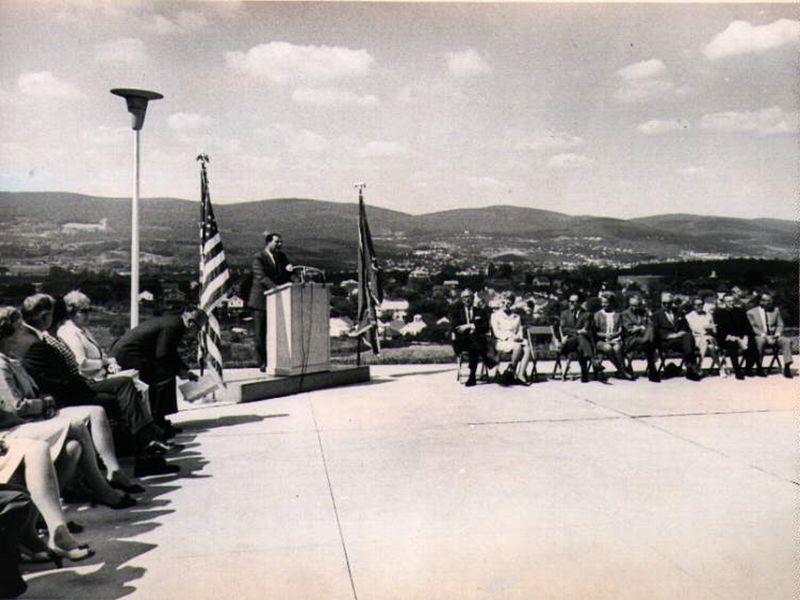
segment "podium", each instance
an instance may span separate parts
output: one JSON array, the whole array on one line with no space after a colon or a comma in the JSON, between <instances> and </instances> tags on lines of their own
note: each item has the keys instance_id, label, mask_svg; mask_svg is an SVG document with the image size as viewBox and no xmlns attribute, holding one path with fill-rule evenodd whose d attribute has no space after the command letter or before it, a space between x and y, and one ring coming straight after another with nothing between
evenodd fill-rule
<instances>
[{"instance_id":1,"label":"podium","mask_svg":"<svg viewBox=\"0 0 800 600\"><path fill-rule=\"evenodd\" d=\"M266 312L266 335L267 357L266 374L273 376L289 376L330 371L330 352L329 319L330 293L328 285L314 282L288 283L265 292Z\"/></svg>"}]
</instances>

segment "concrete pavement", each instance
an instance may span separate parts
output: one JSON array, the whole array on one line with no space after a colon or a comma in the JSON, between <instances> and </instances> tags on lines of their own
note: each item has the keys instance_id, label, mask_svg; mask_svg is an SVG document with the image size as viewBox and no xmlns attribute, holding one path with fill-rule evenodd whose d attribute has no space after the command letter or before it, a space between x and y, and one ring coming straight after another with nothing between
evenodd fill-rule
<instances>
[{"instance_id":1,"label":"concrete pavement","mask_svg":"<svg viewBox=\"0 0 800 600\"><path fill-rule=\"evenodd\" d=\"M141 506L119 513L101 507L74 514L89 526L81 536L99 551L89 562L30 573L28 598L249 599L640 599L793 599L798 597L797 535L799 498L797 384L780 376L742 381L712 377L696 383L677 378L657 384L611 380L611 384L550 381L525 388L482 385L469 389L457 384L452 366L372 366L373 382L253 403L196 408L178 414L187 448L177 457L187 472L179 478L152 479Z\"/></svg>"}]
</instances>

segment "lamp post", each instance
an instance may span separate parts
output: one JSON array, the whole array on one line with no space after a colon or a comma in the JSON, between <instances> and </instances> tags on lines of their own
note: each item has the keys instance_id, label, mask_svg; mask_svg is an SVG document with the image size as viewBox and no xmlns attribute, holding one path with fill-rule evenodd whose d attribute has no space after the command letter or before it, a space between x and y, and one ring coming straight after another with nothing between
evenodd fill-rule
<instances>
[{"instance_id":1,"label":"lamp post","mask_svg":"<svg viewBox=\"0 0 800 600\"><path fill-rule=\"evenodd\" d=\"M163 95L151 91L134 89L118 88L110 90L112 94L122 97L126 100L128 112L132 114L132 129L134 133L134 175L131 218L131 275L130 298L130 327L135 328L139 322L139 212L138 208L140 187L140 131L143 127L148 101L162 99Z\"/></svg>"}]
</instances>

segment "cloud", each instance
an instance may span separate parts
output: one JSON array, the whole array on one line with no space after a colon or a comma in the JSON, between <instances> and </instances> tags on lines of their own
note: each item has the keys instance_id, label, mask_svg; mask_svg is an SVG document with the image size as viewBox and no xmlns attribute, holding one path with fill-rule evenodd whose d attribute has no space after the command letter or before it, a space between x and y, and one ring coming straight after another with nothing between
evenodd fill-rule
<instances>
[{"instance_id":1,"label":"cloud","mask_svg":"<svg viewBox=\"0 0 800 600\"><path fill-rule=\"evenodd\" d=\"M617 75L624 80L631 81L663 76L666 75L667 70L665 65L660 59L651 59L632 64L622 68L617 71Z\"/></svg>"},{"instance_id":2,"label":"cloud","mask_svg":"<svg viewBox=\"0 0 800 600\"><path fill-rule=\"evenodd\" d=\"M321 135L312 131L306 130L301 130L294 134L290 141L289 147L290 151L297 154L314 153L318 153L327 150L330 146L328 139Z\"/></svg>"},{"instance_id":3,"label":"cloud","mask_svg":"<svg viewBox=\"0 0 800 600\"><path fill-rule=\"evenodd\" d=\"M60 80L49 71L43 71L41 72L30 72L22 73L18 79L18 87L21 92L29 96L58 98L69 99L75 99L83 97L82 92L74 85Z\"/></svg>"},{"instance_id":4,"label":"cloud","mask_svg":"<svg viewBox=\"0 0 800 600\"><path fill-rule=\"evenodd\" d=\"M409 154L409 148L404 144L396 142L384 141L371 141L358 150L358 155L363 158L380 158L401 156L405 156Z\"/></svg>"},{"instance_id":5,"label":"cloud","mask_svg":"<svg viewBox=\"0 0 800 600\"><path fill-rule=\"evenodd\" d=\"M96 45L95 60L102 64L120 64L131 65L140 64L146 61L147 57L145 45L142 40L135 38L122 38Z\"/></svg>"},{"instance_id":6,"label":"cloud","mask_svg":"<svg viewBox=\"0 0 800 600\"><path fill-rule=\"evenodd\" d=\"M194 113L187 113L179 112L169 116L167 122L169 128L174 130L183 131L194 131L210 127L215 121L210 117Z\"/></svg>"},{"instance_id":7,"label":"cloud","mask_svg":"<svg viewBox=\"0 0 800 600\"><path fill-rule=\"evenodd\" d=\"M709 60L714 61L737 55L763 53L784 46L800 46L800 21L787 19L780 19L770 24L755 27L746 21L734 21L723 31L714 36L710 42L702 48L703 53Z\"/></svg>"},{"instance_id":8,"label":"cloud","mask_svg":"<svg viewBox=\"0 0 800 600\"><path fill-rule=\"evenodd\" d=\"M585 140L581 137L572 135L567 133L549 130L542 130L529 135L518 132L510 132L507 136L512 146L518 150L564 150L573 149L584 144Z\"/></svg>"},{"instance_id":9,"label":"cloud","mask_svg":"<svg viewBox=\"0 0 800 600\"><path fill-rule=\"evenodd\" d=\"M664 63L658 59L650 59L629 65L618 70L615 75L621 80L614 97L622 103L648 102L675 89Z\"/></svg>"},{"instance_id":10,"label":"cloud","mask_svg":"<svg viewBox=\"0 0 800 600\"><path fill-rule=\"evenodd\" d=\"M166 35L180 33L181 29L177 24L161 15L154 15L148 23L144 25L144 28L159 35Z\"/></svg>"},{"instance_id":11,"label":"cloud","mask_svg":"<svg viewBox=\"0 0 800 600\"><path fill-rule=\"evenodd\" d=\"M286 83L291 81L324 82L340 79L366 76L374 59L365 49L355 50L342 47L316 46L301 46L279 41L255 46L245 53L236 51L226 52L225 56L228 67L242 73L264 77L276 83Z\"/></svg>"},{"instance_id":12,"label":"cloud","mask_svg":"<svg viewBox=\"0 0 800 600\"><path fill-rule=\"evenodd\" d=\"M699 122L700 127L705 130L734 133L739 132L753 133L764 136L777 134L796 133L800 130L800 117L798 111L786 112L777 105L757 112L740 112L730 111L703 115Z\"/></svg>"},{"instance_id":13,"label":"cloud","mask_svg":"<svg viewBox=\"0 0 800 600\"><path fill-rule=\"evenodd\" d=\"M293 91L292 98L298 103L322 106L341 105L374 106L379 105L379 100L377 96L373 95L364 95L360 96L354 93L330 88L316 88L300 87Z\"/></svg>"},{"instance_id":14,"label":"cloud","mask_svg":"<svg viewBox=\"0 0 800 600\"><path fill-rule=\"evenodd\" d=\"M208 24L206 17L201 13L191 10L181 10L178 15L178 22L180 26L186 30L197 31L205 28Z\"/></svg>"},{"instance_id":15,"label":"cloud","mask_svg":"<svg viewBox=\"0 0 800 600\"><path fill-rule=\"evenodd\" d=\"M491 73L492 70L488 63L482 58L478 52L473 49L469 49L459 52L449 52L445 53L448 69L451 75L463 79Z\"/></svg>"},{"instance_id":16,"label":"cloud","mask_svg":"<svg viewBox=\"0 0 800 600\"><path fill-rule=\"evenodd\" d=\"M549 159L546 166L550 169L571 170L577 170L591 167L597 162L593 159L582 155L571 153L557 154Z\"/></svg>"},{"instance_id":17,"label":"cloud","mask_svg":"<svg viewBox=\"0 0 800 600\"><path fill-rule=\"evenodd\" d=\"M684 120L676 119L663 120L655 119L640 124L635 128L641 133L647 135L658 135L688 129L690 128L690 123Z\"/></svg>"}]
</instances>

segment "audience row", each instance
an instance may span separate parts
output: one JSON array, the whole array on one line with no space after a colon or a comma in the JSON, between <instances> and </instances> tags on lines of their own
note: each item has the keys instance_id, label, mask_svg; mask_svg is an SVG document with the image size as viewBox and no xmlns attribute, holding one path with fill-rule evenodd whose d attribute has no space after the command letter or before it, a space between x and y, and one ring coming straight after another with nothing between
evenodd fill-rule
<instances>
[{"instance_id":1,"label":"audience row","mask_svg":"<svg viewBox=\"0 0 800 600\"><path fill-rule=\"evenodd\" d=\"M171 441L180 431L167 417L177 411L176 376L195 379L179 356L178 346L183 336L205 323L205 314L198 310L152 319L125 333L114 345L109 356L86 326L91 310L89 297L76 290L57 300L46 294L36 294L25 299L20 307L0 306L0 514L23 515L5 523L0 517L0 563L4 565L0 596L16 596L26 587L16 568L17 562L77 561L92 557L94 550L74 537L84 526L67 519L61 504L63 499L82 498L117 510L137 505L134 495L147 491L137 478L178 473L181 467L166 461L165 455L182 448ZM117 447L129 447L134 457L132 475L125 472L120 463Z\"/></svg>"},{"instance_id":2,"label":"audience row","mask_svg":"<svg viewBox=\"0 0 800 600\"><path fill-rule=\"evenodd\" d=\"M552 323L552 345L558 357L575 357L580 366L581 380L588 383L591 374L597 379L604 379L602 362L609 359L622 379L636 379L631 366L633 357L642 356L647 362L646 376L653 382L661 381L661 366L656 360L669 355L679 355L688 380L700 380L702 360L710 356L713 365L721 369L728 362L737 379L766 375L762 365L767 350L782 358L784 377L793 378L791 340L784 335L784 323L780 310L769 293L760 294L757 305L748 308L735 293L724 293L718 302L698 297L692 298L688 306L679 305L674 294L665 291L661 296L661 306L649 311L639 294L629 295L625 309L617 308L617 295L601 293L598 306L594 306L594 298L584 299L578 294L570 294L557 322ZM501 357L507 358L509 365L500 376L501 381L528 384L528 365L534 357L534 350L520 315L513 310L516 298L512 293L503 293L496 309L491 312L472 290L465 289L451 308L449 317L453 347L457 356L466 354L470 371L465 385L475 386L477 368L480 362L492 369Z\"/></svg>"}]
</instances>

